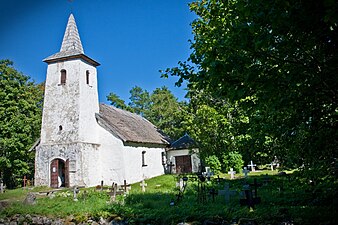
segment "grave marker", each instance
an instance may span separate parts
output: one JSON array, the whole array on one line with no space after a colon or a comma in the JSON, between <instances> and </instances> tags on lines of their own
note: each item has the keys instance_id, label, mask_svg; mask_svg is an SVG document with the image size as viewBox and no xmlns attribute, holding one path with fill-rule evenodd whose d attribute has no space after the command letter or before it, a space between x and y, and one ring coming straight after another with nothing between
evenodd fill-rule
<instances>
[{"instance_id":1,"label":"grave marker","mask_svg":"<svg viewBox=\"0 0 338 225\"><path fill-rule=\"evenodd\" d=\"M27 179L26 176L24 176L23 181L23 187L27 187L26 186Z\"/></svg>"},{"instance_id":2,"label":"grave marker","mask_svg":"<svg viewBox=\"0 0 338 225\"><path fill-rule=\"evenodd\" d=\"M255 166L257 165L252 163L254 162L251 160L250 165L249 163L248 167L251 167L251 171L254 172L255 170Z\"/></svg>"},{"instance_id":3,"label":"grave marker","mask_svg":"<svg viewBox=\"0 0 338 225\"><path fill-rule=\"evenodd\" d=\"M233 170L233 168L230 168L230 171L227 173L230 174L230 178L231 180L235 178L236 171Z\"/></svg>"},{"instance_id":4,"label":"grave marker","mask_svg":"<svg viewBox=\"0 0 338 225\"><path fill-rule=\"evenodd\" d=\"M144 180L142 180L142 183L141 181L140 185L142 189L142 192L145 192L146 189L144 188L147 186L147 182L146 184Z\"/></svg>"},{"instance_id":5,"label":"grave marker","mask_svg":"<svg viewBox=\"0 0 338 225\"><path fill-rule=\"evenodd\" d=\"M131 186L129 183L128 185L125 179L124 181L124 185L121 185L121 186L124 190L125 193L128 193L128 191L131 187Z\"/></svg>"},{"instance_id":6,"label":"grave marker","mask_svg":"<svg viewBox=\"0 0 338 225\"><path fill-rule=\"evenodd\" d=\"M74 186L73 191L73 199L74 201L78 201L77 196L77 195L79 192L79 188L76 186Z\"/></svg>"},{"instance_id":7,"label":"grave marker","mask_svg":"<svg viewBox=\"0 0 338 225\"><path fill-rule=\"evenodd\" d=\"M4 188L3 181L1 178L0 183L0 193L4 193Z\"/></svg>"},{"instance_id":8,"label":"grave marker","mask_svg":"<svg viewBox=\"0 0 338 225\"><path fill-rule=\"evenodd\" d=\"M246 178L248 177L249 169L248 171L247 167L244 167L243 171L245 179Z\"/></svg>"}]
</instances>

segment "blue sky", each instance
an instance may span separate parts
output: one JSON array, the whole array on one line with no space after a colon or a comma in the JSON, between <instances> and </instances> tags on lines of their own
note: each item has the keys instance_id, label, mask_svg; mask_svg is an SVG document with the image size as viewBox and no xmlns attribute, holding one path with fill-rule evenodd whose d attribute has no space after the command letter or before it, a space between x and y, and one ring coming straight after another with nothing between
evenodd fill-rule
<instances>
[{"instance_id":1,"label":"blue sky","mask_svg":"<svg viewBox=\"0 0 338 225\"><path fill-rule=\"evenodd\" d=\"M160 78L159 70L176 66L178 62L186 60L191 52L188 40L193 39L190 24L196 16L189 9L188 4L192 0L75 0L71 2L66 0L0 0L0 59L9 59L13 61L16 69L31 77L35 82L39 83L45 80L47 65L41 60L59 51L69 15L72 11L76 21L85 54L102 64L98 68L98 75L99 97L100 102L106 102L106 97L110 92L114 92L127 102L129 97L129 90L137 85L151 92L158 87L167 86L179 100L183 100L185 93L184 87L175 87L174 83L178 79L174 77L167 79Z\"/></svg>"}]
</instances>

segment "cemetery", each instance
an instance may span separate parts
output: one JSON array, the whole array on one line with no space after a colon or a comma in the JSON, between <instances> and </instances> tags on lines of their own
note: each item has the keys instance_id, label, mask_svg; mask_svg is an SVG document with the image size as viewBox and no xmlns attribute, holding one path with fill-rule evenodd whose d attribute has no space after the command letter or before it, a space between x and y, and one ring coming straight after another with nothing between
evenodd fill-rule
<instances>
[{"instance_id":1,"label":"cemetery","mask_svg":"<svg viewBox=\"0 0 338 225\"><path fill-rule=\"evenodd\" d=\"M78 187L54 189L43 187L34 187L28 186L13 190L8 190L0 195L0 202L11 202L1 208L0 215L1 221L6 222L8 218L21 218L21 222L26 221L32 223L32 219L26 219L27 214L29 218L38 217L37 221L42 220L58 221L64 223L69 222L76 224L190 224L310 224L317 220L319 224L334 224L337 218L335 213L337 208L336 189L319 185L314 186L297 178L298 171L289 171L282 173L275 170L259 170L254 173L248 173L245 168L242 173L237 173L234 178L232 173L213 175L213 173L165 175L131 184L126 181L121 185L101 183L92 188Z\"/></svg>"}]
</instances>

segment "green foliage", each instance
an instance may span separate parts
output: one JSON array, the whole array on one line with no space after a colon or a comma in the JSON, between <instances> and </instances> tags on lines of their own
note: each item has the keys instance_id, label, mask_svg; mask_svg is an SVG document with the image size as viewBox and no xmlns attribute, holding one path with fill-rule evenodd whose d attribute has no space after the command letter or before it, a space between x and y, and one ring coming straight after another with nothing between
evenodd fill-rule
<instances>
[{"instance_id":1,"label":"green foliage","mask_svg":"<svg viewBox=\"0 0 338 225\"><path fill-rule=\"evenodd\" d=\"M40 133L43 93L43 87L30 82L28 77L15 70L11 61L7 60L0 60L0 146L0 172L5 184L10 188L17 186L25 175L31 178L34 174L34 152L28 151L36 140L39 138Z\"/></svg>"},{"instance_id":2,"label":"green foliage","mask_svg":"<svg viewBox=\"0 0 338 225\"><path fill-rule=\"evenodd\" d=\"M130 109L125 103L124 100L120 99L120 97L114 93L109 93L108 97L107 95L107 100L111 102L111 105L115 106L114 107L122 109L131 111L131 107Z\"/></svg>"},{"instance_id":3,"label":"green foliage","mask_svg":"<svg viewBox=\"0 0 338 225\"><path fill-rule=\"evenodd\" d=\"M222 169L225 173L226 172L230 170L230 168L232 168L238 173L240 173L242 170L243 165L244 167L244 162L241 154L235 151L234 152L230 152L226 154L223 155L222 160Z\"/></svg>"},{"instance_id":4,"label":"green foliage","mask_svg":"<svg viewBox=\"0 0 338 225\"><path fill-rule=\"evenodd\" d=\"M214 173L216 175L220 173L221 169L221 163L220 161L216 155L210 155L212 156L207 156L204 161L205 161L206 166L209 166Z\"/></svg>"},{"instance_id":5,"label":"green foliage","mask_svg":"<svg viewBox=\"0 0 338 225\"><path fill-rule=\"evenodd\" d=\"M128 104L130 108L132 108L134 112L140 115L144 115L144 113L148 111L150 106L150 96L148 91L142 89L141 87L135 86L130 91L130 103Z\"/></svg>"},{"instance_id":6,"label":"green foliage","mask_svg":"<svg viewBox=\"0 0 338 225\"><path fill-rule=\"evenodd\" d=\"M298 0L292 1L276 0L265 2L259 0L247 1L214 1L203 0L190 3L190 9L197 14L197 18L192 24L194 39L191 43L192 53L187 62L179 62L179 67L168 69L167 74L178 75L179 79L178 83L188 81L189 92L194 96L201 94L207 96L205 103L212 107L218 102L225 101L238 109L241 115L247 118L247 122L237 120L231 121L230 128L236 142L236 136L247 137L242 141L234 145L245 147L239 150L245 159L259 157L263 161L269 160L267 155L276 155L285 166L296 167L303 165L308 170L320 164L327 168L337 156L338 143L337 134L337 94L338 80L336 75L338 60L336 54L338 46L338 29L337 16L338 4L334 1L302 1Z\"/></svg>"}]
</instances>

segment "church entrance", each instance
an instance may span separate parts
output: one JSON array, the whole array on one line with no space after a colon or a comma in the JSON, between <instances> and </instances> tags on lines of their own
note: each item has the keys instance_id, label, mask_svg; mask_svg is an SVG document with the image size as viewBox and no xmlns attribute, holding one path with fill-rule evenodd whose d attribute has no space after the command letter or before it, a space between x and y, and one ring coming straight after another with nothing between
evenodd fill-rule
<instances>
[{"instance_id":1,"label":"church entrance","mask_svg":"<svg viewBox=\"0 0 338 225\"><path fill-rule=\"evenodd\" d=\"M69 187L69 160L63 161L65 160L59 159L57 159L59 158L52 160L50 167L50 179L51 177L50 185L52 188Z\"/></svg>"},{"instance_id":2,"label":"church entrance","mask_svg":"<svg viewBox=\"0 0 338 225\"><path fill-rule=\"evenodd\" d=\"M180 174L181 173L191 173L192 171L191 156L189 155L186 155L182 156L175 156L176 168L176 173Z\"/></svg>"}]
</instances>

